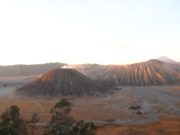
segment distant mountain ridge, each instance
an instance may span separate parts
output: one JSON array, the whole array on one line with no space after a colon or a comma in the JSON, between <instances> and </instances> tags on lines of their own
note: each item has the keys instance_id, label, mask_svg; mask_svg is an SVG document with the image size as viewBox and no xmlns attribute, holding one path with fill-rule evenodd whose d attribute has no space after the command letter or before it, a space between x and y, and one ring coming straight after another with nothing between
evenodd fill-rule
<instances>
[{"instance_id":1,"label":"distant mountain ridge","mask_svg":"<svg viewBox=\"0 0 180 135\"><path fill-rule=\"evenodd\" d=\"M132 64L124 65L107 65L89 64L85 64L69 65L62 63L49 63L45 64L29 65L24 65L4 66L0 66L0 77L25 76L34 76L36 77L53 69L60 68L72 68L80 72L86 76L94 80L106 82L107 86L112 85L134 85L138 86L159 85L180 84L180 64L177 62L166 57L161 57L161 60L155 59L144 62Z\"/></svg>"},{"instance_id":2,"label":"distant mountain ridge","mask_svg":"<svg viewBox=\"0 0 180 135\"><path fill-rule=\"evenodd\" d=\"M156 59L164 62L177 64L177 62L165 56L160 56L162 57L159 57Z\"/></svg>"},{"instance_id":3,"label":"distant mountain ridge","mask_svg":"<svg viewBox=\"0 0 180 135\"><path fill-rule=\"evenodd\" d=\"M64 63L45 63L47 64L42 64L26 65L18 65L4 66L0 66L0 76L27 76L38 75L43 74L43 73L55 68L59 68L65 65Z\"/></svg>"}]
</instances>

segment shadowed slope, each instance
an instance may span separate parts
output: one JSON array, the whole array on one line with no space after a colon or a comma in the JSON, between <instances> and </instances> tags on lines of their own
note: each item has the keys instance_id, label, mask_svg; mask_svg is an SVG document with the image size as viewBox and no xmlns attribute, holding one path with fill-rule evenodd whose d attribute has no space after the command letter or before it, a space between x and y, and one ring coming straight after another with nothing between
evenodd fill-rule
<instances>
[{"instance_id":1,"label":"shadowed slope","mask_svg":"<svg viewBox=\"0 0 180 135\"><path fill-rule=\"evenodd\" d=\"M47 96L66 95L75 95L92 94L96 92L100 92L100 91L104 90L104 87L96 82L88 78L82 74L77 71L73 69L54 69L56 70L52 70L47 73L46 73L36 80L31 83L26 85L18 90L18 92L23 93L27 95L42 95Z\"/></svg>"}]
</instances>

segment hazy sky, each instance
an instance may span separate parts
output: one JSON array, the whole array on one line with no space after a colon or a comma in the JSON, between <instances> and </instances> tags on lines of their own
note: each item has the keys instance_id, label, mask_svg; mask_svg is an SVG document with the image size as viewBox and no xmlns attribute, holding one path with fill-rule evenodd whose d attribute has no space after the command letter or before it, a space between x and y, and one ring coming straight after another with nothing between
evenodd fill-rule
<instances>
[{"instance_id":1,"label":"hazy sky","mask_svg":"<svg viewBox=\"0 0 180 135\"><path fill-rule=\"evenodd\" d=\"M23 64L53 62L80 63L121 64L137 62L160 56L167 56L176 60L180 61L180 0L0 0L0 65L15 64Z\"/></svg>"}]
</instances>

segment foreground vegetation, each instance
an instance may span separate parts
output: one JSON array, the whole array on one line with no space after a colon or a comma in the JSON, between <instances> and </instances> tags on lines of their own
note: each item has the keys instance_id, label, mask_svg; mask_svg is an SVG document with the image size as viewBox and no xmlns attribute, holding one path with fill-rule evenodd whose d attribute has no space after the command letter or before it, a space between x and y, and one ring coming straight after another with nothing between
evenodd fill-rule
<instances>
[{"instance_id":1,"label":"foreground vegetation","mask_svg":"<svg viewBox=\"0 0 180 135\"><path fill-rule=\"evenodd\" d=\"M86 122L81 120L79 121L75 121L73 117L70 116L71 109L72 103L70 103L67 99L63 99L55 105L52 109L50 113L51 113L51 119L49 123L45 126L46 130L45 129L44 135L95 135L96 126L91 122ZM17 105L12 105L1 115L0 124L0 135L35 135L35 131L37 128L40 117L36 114L33 114L31 119L27 121L21 118L20 111L20 110Z\"/></svg>"}]
</instances>

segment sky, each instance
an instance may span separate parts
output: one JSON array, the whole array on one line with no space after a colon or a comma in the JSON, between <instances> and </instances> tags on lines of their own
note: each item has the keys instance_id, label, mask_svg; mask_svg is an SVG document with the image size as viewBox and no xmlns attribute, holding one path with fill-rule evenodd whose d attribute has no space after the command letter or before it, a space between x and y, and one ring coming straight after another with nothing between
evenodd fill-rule
<instances>
[{"instance_id":1,"label":"sky","mask_svg":"<svg viewBox=\"0 0 180 135\"><path fill-rule=\"evenodd\" d=\"M30 64L54 62L61 62L73 64L89 63L110 64L126 64L144 61L161 56L167 56L177 61L180 61L180 0L0 0L0 65L26 64Z\"/></svg>"}]
</instances>

